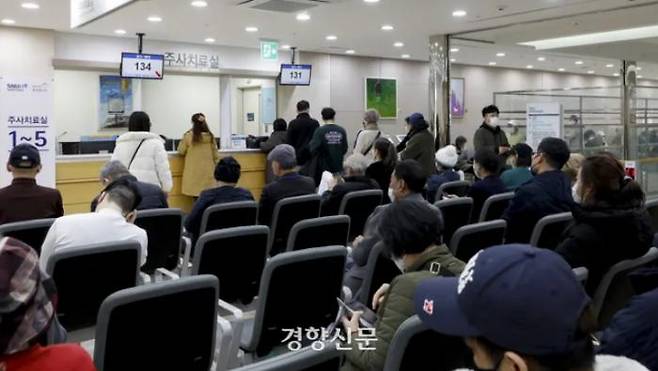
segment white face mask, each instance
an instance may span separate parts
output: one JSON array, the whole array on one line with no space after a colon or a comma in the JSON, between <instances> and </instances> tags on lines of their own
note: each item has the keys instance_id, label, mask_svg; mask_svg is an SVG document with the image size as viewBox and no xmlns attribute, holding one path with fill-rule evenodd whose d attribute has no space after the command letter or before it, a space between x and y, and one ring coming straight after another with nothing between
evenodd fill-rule
<instances>
[{"instance_id":1,"label":"white face mask","mask_svg":"<svg viewBox=\"0 0 658 371\"><path fill-rule=\"evenodd\" d=\"M497 117L491 117L491 118L487 120L487 124L492 127L496 127L497 126L499 122L499 118Z\"/></svg>"},{"instance_id":2,"label":"white face mask","mask_svg":"<svg viewBox=\"0 0 658 371\"><path fill-rule=\"evenodd\" d=\"M391 202L395 202L395 193L393 189L392 188L388 188L388 195Z\"/></svg>"},{"instance_id":3,"label":"white face mask","mask_svg":"<svg viewBox=\"0 0 658 371\"><path fill-rule=\"evenodd\" d=\"M479 165L476 163L474 163L473 166L473 171L476 178L481 179L481 177L479 171Z\"/></svg>"},{"instance_id":4,"label":"white face mask","mask_svg":"<svg viewBox=\"0 0 658 371\"><path fill-rule=\"evenodd\" d=\"M572 197L574 201L578 204L582 204L582 200L579 194L578 189L578 183L577 183L572 186Z\"/></svg>"},{"instance_id":5,"label":"white face mask","mask_svg":"<svg viewBox=\"0 0 658 371\"><path fill-rule=\"evenodd\" d=\"M397 258L393 257L393 259L392 259L394 263L398 268L400 271L404 272L405 268L404 266L404 262L402 258Z\"/></svg>"}]
</instances>

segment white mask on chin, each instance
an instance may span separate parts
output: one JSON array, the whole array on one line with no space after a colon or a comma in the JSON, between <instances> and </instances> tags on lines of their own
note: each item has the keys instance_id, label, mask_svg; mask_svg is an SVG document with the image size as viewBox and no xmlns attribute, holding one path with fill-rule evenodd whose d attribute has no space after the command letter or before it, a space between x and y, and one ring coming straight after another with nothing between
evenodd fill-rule
<instances>
[{"instance_id":1,"label":"white mask on chin","mask_svg":"<svg viewBox=\"0 0 658 371\"><path fill-rule=\"evenodd\" d=\"M397 258L393 257L393 259L392 259L394 263L398 268L401 272L404 272L405 267L404 266L404 262L402 258Z\"/></svg>"},{"instance_id":2,"label":"white mask on chin","mask_svg":"<svg viewBox=\"0 0 658 371\"><path fill-rule=\"evenodd\" d=\"M392 188L388 188L388 195L391 202L395 202L395 194L393 189Z\"/></svg>"},{"instance_id":3,"label":"white mask on chin","mask_svg":"<svg viewBox=\"0 0 658 371\"><path fill-rule=\"evenodd\" d=\"M575 203L579 204L583 203L582 202L582 200L578 192L578 183L577 183L572 186L572 197Z\"/></svg>"},{"instance_id":4,"label":"white mask on chin","mask_svg":"<svg viewBox=\"0 0 658 371\"><path fill-rule=\"evenodd\" d=\"M499 122L499 118L497 117L491 117L488 121L487 119L487 124L492 128L497 126Z\"/></svg>"}]
</instances>

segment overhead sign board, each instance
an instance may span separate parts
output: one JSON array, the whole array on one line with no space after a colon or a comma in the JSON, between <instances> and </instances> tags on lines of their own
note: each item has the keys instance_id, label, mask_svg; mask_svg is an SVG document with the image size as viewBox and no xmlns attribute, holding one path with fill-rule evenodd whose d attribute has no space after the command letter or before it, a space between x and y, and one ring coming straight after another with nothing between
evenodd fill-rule
<instances>
[{"instance_id":1,"label":"overhead sign board","mask_svg":"<svg viewBox=\"0 0 658 371\"><path fill-rule=\"evenodd\" d=\"M71 18L71 28L77 28L91 22L108 14L138 0L70 0Z\"/></svg>"}]
</instances>

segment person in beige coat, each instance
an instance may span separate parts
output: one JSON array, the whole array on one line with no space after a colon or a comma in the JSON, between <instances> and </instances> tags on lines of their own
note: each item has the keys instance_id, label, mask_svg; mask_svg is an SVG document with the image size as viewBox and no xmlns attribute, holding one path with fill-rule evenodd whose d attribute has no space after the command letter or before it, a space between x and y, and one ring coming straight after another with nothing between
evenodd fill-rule
<instances>
[{"instance_id":1,"label":"person in beige coat","mask_svg":"<svg viewBox=\"0 0 658 371\"><path fill-rule=\"evenodd\" d=\"M214 136L208 127L205 115L201 113L197 113L192 116L192 129L185 133L178 147L178 153L185 158L182 182L182 193L187 196L198 197L200 193L204 190L214 186L215 182L213 178L213 173L215 166L219 159L218 148Z\"/></svg>"}]
</instances>

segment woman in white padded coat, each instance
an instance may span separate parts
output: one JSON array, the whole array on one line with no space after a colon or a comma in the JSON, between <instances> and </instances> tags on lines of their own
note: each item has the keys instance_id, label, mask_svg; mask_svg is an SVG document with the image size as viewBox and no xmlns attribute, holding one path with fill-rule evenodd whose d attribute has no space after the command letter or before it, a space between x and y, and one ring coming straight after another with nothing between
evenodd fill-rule
<instances>
[{"instance_id":1,"label":"woman in white padded coat","mask_svg":"<svg viewBox=\"0 0 658 371\"><path fill-rule=\"evenodd\" d=\"M129 170L139 181L157 185L165 192L170 192L173 186L172 177L167 153L164 147L164 141L159 135L149 132L151 126L150 117L144 112L136 111L131 114L129 121L129 132L120 135L116 142L116 146L111 160L117 160L126 166Z\"/></svg>"}]
</instances>

